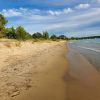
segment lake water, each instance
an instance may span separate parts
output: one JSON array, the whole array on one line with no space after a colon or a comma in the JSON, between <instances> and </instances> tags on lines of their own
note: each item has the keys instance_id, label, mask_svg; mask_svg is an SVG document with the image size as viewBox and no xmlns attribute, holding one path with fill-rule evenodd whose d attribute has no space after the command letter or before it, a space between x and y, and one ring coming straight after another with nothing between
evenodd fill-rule
<instances>
[{"instance_id":1,"label":"lake water","mask_svg":"<svg viewBox=\"0 0 100 100\"><path fill-rule=\"evenodd\" d=\"M89 62L95 66L97 70L100 70L100 39L90 39L88 40L83 40L71 41L73 42L68 45L71 47L75 52L75 50L79 53L83 55Z\"/></svg>"}]
</instances>

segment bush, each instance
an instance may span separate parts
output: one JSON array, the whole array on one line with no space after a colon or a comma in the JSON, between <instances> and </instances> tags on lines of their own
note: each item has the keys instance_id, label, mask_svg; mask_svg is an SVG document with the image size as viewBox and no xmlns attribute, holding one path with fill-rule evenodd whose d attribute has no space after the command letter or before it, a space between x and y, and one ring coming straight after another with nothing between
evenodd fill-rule
<instances>
[{"instance_id":1,"label":"bush","mask_svg":"<svg viewBox=\"0 0 100 100\"><path fill-rule=\"evenodd\" d=\"M58 35L58 39L66 40L68 38L64 35L60 35L59 37Z\"/></svg>"},{"instance_id":2,"label":"bush","mask_svg":"<svg viewBox=\"0 0 100 100\"><path fill-rule=\"evenodd\" d=\"M31 38L31 35L27 32L25 30L22 26L18 26L16 29L16 39L21 40L26 40Z\"/></svg>"},{"instance_id":3,"label":"bush","mask_svg":"<svg viewBox=\"0 0 100 100\"><path fill-rule=\"evenodd\" d=\"M35 39L39 39L44 37L43 36L41 33L37 32L35 33L31 36Z\"/></svg>"},{"instance_id":4,"label":"bush","mask_svg":"<svg viewBox=\"0 0 100 100\"><path fill-rule=\"evenodd\" d=\"M49 39L49 34L46 30L44 33L43 31L43 38L45 39Z\"/></svg>"},{"instance_id":5,"label":"bush","mask_svg":"<svg viewBox=\"0 0 100 100\"><path fill-rule=\"evenodd\" d=\"M52 40L57 39L57 36L53 34L54 35L51 35L50 39L54 39Z\"/></svg>"},{"instance_id":6,"label":"bush","mask_svg":"<svg viewBox=\"0 0 100 100\"><path fill-rule=\"evenodd\" d=\"M16 39L16 33L14 27L10 27L12 28L7 28L6 31L6 37L9 39Z\"/></svg>"}]
</instances>

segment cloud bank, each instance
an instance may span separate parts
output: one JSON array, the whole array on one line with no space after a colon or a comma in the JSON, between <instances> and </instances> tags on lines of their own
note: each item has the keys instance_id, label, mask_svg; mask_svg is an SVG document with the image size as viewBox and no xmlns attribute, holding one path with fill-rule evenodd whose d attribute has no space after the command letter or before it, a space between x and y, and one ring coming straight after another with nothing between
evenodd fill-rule
<instances>
[{"instance_id":1,"label":"cloud bank","mask_svg":"<svg viewBox=\"0 0 100 100\"><path fill-rule=\"evenodd\" d=\"M58 34L62 33L69 36L78 35L92 35L90 34L100 35L100 13L99 0L84 0L84 2L81 2L81 0L76 0L78 1L72 0L65 0L65 1L61 3L61 0L54 0L48 1L49 0L45 1L45 4L48 4L49 6L49 8L46 8L44 4L44 8L46 9L41 9L40 5L36 7L30 8L30 6L24 7L22 7L22 3L20 7L16 8L8 8L0 10L0 13L4 15L9 21L7 27L11 27L12 26L17 27L17 25L21 25L25 27L25 30L26 28L28 32L33 33L38 31L41 32L46 30L50 32L51 34L55 33ZM26 0L25 3L25 4L29 4L31 2L32 5L33 3L33 1L34 1L34 4L37 4L37 2L36 0L31 0L29 2ZM66 2L68 4L70 1L71 5L72 6L65 6ZM49 5L53 5L54 5L58 7L59 8L56 8ZM42 4L44 1L42 3L42 0L38 0L40 1L38 3ZM18 2L20 2L19 0ZM62 6L63 4L63 8Z\"/></svg>"}]
</instances>

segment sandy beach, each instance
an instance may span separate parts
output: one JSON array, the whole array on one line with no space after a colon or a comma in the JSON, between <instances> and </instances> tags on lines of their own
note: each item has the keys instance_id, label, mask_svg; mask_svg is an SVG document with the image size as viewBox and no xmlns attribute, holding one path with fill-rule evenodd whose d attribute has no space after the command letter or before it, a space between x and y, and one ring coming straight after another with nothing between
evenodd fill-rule
<instances>
[{"instance_id":1,"label":"sandy beach","mask_svg":"<svg viewBox=\"0 0 100 100\"><path fill-rule=\"evenodd\" d=\"M100 74L92 64L83 56L79 53L69 47L65 41L56 42L52 41L38 42L31 42L33 41L27 42L21 42L21 43L14 41L15 42L10 41L12 42L0 42L0 100L100 100Z\"/></svg>"},{"instance_id":2,"label":"sandy beach","mask_svg":"<svg viewBox=\"0 0 100 100\"><path fill-rule=\"evenodd\" d=\"M1 43L0 46L0 100L43 100L66 100L66 84L64 81L64 77L65 73L67 70L67 60L65 59L65 55L67 50L66 45L66 43L62 41L63 42L47 42L41 43L39 42L35 43L25 42L15 45L15 43L9 45L4 43Z\"/></svg>"}]
</instances>

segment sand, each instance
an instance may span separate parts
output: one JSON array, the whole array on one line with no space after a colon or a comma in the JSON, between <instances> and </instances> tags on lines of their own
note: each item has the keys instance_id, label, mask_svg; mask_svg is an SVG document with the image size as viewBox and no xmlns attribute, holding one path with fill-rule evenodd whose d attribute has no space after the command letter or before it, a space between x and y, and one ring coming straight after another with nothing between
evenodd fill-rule
<instances>
[{"instance_id":1,"label":"sand","mask_svg":"<svg viewBox=\"0 0 100 100\"><path fill-rule=\"evenodd\" d=\"M11 42L10 47L8 44L4 45L6 43L1 43L0 46L0 100L66 100L67 96L66 95L66 84L64 80L64 76L66 71L67 71L67 61L64 56L67 50L65 42L55 42L33 43L29 42L17 43L17 46L15 42L12 44Z\"/></svg>"},{"instance_id":2,"label":"sand","mask_svg":"<svg viewBox=\"0 0 100 100\"><path fill-rule=\"evenodd\" d=\"M91 63L88 62L86 58L77 52L68 48L68 47L64 41L58 42L53 42L49 41L43 42L36 42L36 43L29 41L31 42L21 42L21 43L14 41L15 42L10 41L8 42L0 42L0 100L100 100L100 74Z\"/></svg>"}]
</instances>

